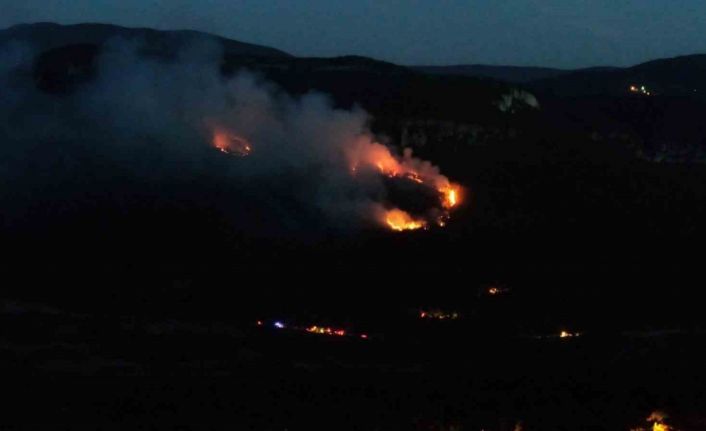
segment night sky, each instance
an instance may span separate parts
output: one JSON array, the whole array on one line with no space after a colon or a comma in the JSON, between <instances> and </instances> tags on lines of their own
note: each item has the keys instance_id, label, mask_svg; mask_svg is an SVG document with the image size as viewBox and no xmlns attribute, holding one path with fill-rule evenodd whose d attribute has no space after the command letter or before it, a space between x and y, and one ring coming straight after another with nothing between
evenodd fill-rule
<instances>
[{"instance_id":1,"label":"night sky","mask_svg":"<svg viewBox=\"0 0 706 431\"><path fill-rule=\"evenodd\" d=\"M63 23L106 22L129 26L143 26L164 29L195 29L219 34L239 40L271 46L302 56L366 55L403 64L467 64L471 63L533 65L570 68L603 65L625 66L660 57L706 52L706 2L699 0L360 0L353 1L321 0L0 0L0 28L24 22L49 21Z\"/></svg>"}]
</instances>

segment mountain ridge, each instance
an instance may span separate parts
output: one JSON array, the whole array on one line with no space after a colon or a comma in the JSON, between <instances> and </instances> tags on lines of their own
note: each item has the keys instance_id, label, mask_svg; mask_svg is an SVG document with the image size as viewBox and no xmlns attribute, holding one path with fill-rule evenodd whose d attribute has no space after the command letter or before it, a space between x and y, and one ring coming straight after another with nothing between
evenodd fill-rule
<instances>
[{"instance_id":1,"label":"mountain ridge","mask_svg":"<svg viewBox=\"0 0 706 431\"><path fill-rule=\"evenodd\" d=\"M706 71L706 54L700 53L683 55L653 59L633 65L624 67L616 66L597 66L573 69L566 69L536 66L495 65L475 64L461 64L441 66L414 65L408 67L419 72L437 75L456 75L481 78L489 78L515 84L526 84L558 82L575 77L589 76L596 74L602 76L613 73L623 73L629 75L651 74L650 72L659 69L662 73L695 68L701 71Z\"/></svg>"},{"instance_id":2,"label":"mountain ridge","mask_svg":"<svg viewBox=\"0 0 706 431\"><path fill-rule=\"evenodd\" d=\"M292 57L290 54L278 49L256 44L247 43L205 32L193 30L160 30L142 27L128 27L102 23L85 23L65 25L48 22L20 24L0 30L0 42L13 40L29 42L34 47L41 51L69 45L86 44L94 44L101 45L113 37L120 36L129 38L141 37L153 43L162 45L175 43L178 47L187 42L203 38L216 40L221 44L226 54L249 55L264 57L280 57L285 58Z\"/></svg>"}]
</instances>

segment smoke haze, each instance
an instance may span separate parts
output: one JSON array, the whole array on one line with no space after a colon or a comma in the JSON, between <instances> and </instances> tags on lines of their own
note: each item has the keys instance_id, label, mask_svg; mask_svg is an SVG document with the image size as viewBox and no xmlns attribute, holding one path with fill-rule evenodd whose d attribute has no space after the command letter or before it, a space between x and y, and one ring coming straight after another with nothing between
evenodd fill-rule
<instances>
[{"instance_id":1,"label":"smoke haze","mask_svg":"<svg viewBox=\"0 0 706 431\"><path fill-rule=\"evenodd\" d=\"M0 199L5 227L27 227L36 224L48 225L86 211L109 208L117 214L129 213L135 208L198 208L239 229L263 233L303 232L325 229L349 230L379 224L381 207L390 207L383 175L366 169L350 174L360 161L373 165L378 154L396 166L411 166L428 176L433 187L449 183L434 167L409 155L393 156L386 147L376 143L367 126L369 118L361 109L335 110L326 95L312 93L294 99L253 74L243 72L228 80L220 74L221 48L209 39L197 39L173 58L145 57L139 40L114 39L105 44L96 61L94 77L68 94L52 95L37 90L32 74L34 54L31 47L16 43L0 47L0 72L7 89L0 103L2 143L0 150ZM246 157L234 157L215 150L213 140L217 132L253 145Z\"/></svg>"}]
</instances>

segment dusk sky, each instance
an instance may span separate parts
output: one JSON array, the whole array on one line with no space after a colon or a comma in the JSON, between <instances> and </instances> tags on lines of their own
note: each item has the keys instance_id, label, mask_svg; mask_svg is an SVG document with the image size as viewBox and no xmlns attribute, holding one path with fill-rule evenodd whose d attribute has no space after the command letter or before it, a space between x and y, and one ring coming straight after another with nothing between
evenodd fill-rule
<instances>
[{"instance_id":1,"label":"dusk sky","mask_svg":"<svg viewBox=\"0 0 706 431\"><path fill-rule=\"evenodd\" d=\"M324 0L0 0L0 28L27 22L50 21L62 23L99 22L164 29L194 29L219 34L233 39L276 47L296 55L307 56L363 55L404 64L469 64L473 63L531 65L571 68L600 65L630 65L656 58L695 53L706 53L706 2L699 0L365 0L346 1Z\"/></svg>"}]
</instances>

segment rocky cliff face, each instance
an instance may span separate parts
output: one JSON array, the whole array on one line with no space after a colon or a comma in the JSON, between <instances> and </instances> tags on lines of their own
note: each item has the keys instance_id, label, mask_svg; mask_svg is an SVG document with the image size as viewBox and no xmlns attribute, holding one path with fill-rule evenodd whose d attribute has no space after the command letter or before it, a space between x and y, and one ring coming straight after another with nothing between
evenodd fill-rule
<instances>
[{"instance_id":1,"label":"rocky cliff face","mask_svg":"<svg viewBox=\"0 0 706 431\"><path fill-rule=\"evenodd\" d=\"M507 93L502 94L500 100L496 102L496 105L500 111L512 113L524 109L539 109L540 107L538 100L534 95L526 91L519 89L513 89Z\"/></svg>"}]
</instances>

